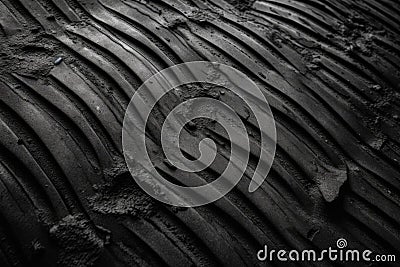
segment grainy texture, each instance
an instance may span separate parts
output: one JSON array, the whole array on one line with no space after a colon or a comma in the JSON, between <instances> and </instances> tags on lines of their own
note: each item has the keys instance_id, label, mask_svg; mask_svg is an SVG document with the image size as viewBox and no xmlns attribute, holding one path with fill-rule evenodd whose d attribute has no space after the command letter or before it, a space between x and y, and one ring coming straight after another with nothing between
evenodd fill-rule
<instances>
[{"instance_id":1,"label":"grainy texture","mask_svg":"<svg viewBox=\"0 0 400 267\"><path fill-rule=\"evenodd\" d=\"M0 266L172 266L261 265L255 254L265 244L276 249L325 249L341 237L345 237L353 248L369 249L382 254L400 253L400 165L400 72L400 3L395 0L271 0L267 1L179 0L140 1L126 0L0 0ZM251 158L247 175L230 194L215 203L195 209L178 209L157 203L140 190L129 176L122 157L121 130L124 113L131 96L142 82L158 71L172 65L197 60L216 61L230 65L244 72L261 87L270 104L276 120L278 137L277 154L269 177L259 190L249 195L247 188L258 154L257 126L254 120L230 93L208 92L213 96L238 106L237 111L245 120L249 131L253 131ZM160 151L159 136L160 124L153 124L149 129L148 141L154 163L161 172L184 184L185 176L167 166ZM229 149L225 132L210 122L200 122L196 132L200 140L205 134L218 140L220 154ZM217 177L225 161L197 175L205 181ZM187 92L196 96L202 90L191 87ZM180 99L164 98L167 107ZM165 109L159 109L159 116L165 116Z\"/></svg>"}]
</instances>

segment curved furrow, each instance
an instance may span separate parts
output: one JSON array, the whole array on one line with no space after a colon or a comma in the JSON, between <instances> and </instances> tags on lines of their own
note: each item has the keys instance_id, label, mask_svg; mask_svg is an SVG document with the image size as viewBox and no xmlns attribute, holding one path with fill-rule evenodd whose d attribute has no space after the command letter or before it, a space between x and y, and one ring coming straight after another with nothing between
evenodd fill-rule
<instances>
[{"instance_id":1,"label":"curved furrow","mask_svg":"<svg viewBox=\"0 0 400 267\"><path fill-rule=\"evenodd\" d=\"M230 219L236 221L243 222L250 219L235 205L239 203L233 203L225 198L220 200L214 204L221 210L215 213L215 217L222 212L226 212ZM205 182L201 177L193 175L189 176L182 173L178 173L177 171L173 171L166 167L163 163L158 163L160 164L154 163L157 167L158 171L159 171L172 177L176 177L177 181L178 182L187 186L193 184L198 184L199 180ZM250 235L251 233L253 238L257 239L261 238L260 234L260 230L250 225L243 225L243 231L247 230ZM187 143L183 142L183 146L187 149L191 143ZM193 155L194 152L190 152L190 150L186 150L187 153ZM219 170L210 168L216 173L219 173ZM218 159L223 159L217 157L216 161L221 161ZM223 166L226 164L222 163L219 165ZM213 228L213 225L209 225L210 228ZM262 242L259 243L262 244Z\"/></svg>"},{"instance_id":2,"label":"curved furrow","mask_svg":"<svg viewBox=\"0 0 400 267\"><path fill-rule=\"evenodd\" d=\"M270 40L269 41L268 35L263 31L267 31L267 29L259 29L261 25L257 25L247 22L242 22L234 19L227 16L225 19L226 23L232 27L236 27L241 35L246 35L256 43L257 41L261 44L259 45L264 47L263 50L269 50L270 56L266 59L276 68L278 68L280 74L284 76L288 73L292 73L287 68L295 69L295 73L299 72L302 73L306 73L307 69L304 65L301 60L301 55L296 51L289 46L282 43L277 44ZM286 62L288 64L282 64Z\"/></svg>"},{"instance_id":3,"label":"curved furrow","mask_svg":"<svg viewBox=\"0 0 400 267\"><path fill-rule=\"evenodd\" d=\"M383 0L378 2L378 3L382 5L388 9L389 10L395 11L394 12L393 16L394 15L398 14L398 13L400 10L400 6L398 2L394 0L395 1L391 0Z\"/></svg>"},{"instance_id":4,"label":"curved furrow","mask_svg":"<svg viewBox=\"0 0 400 267\"><path fill-rule=\"evenodd\" d=\"M1 32L5 35L11 35L16 32L20 30L21 30L22 26L20 22L18 20L12 13L8 7L1 2L0 3L0 14L2 14L2 15L0 19Z\"/></svg>"},{"instance_id":5,"label":"curved furrow","mask_svg":"<svg viewBox=\"0 0 400 267\"><path fill-rule=\"evenodd\" d=\"M220 210L220 212L226 212L228 216L230 216L231 220L241 222L245 222L246 220L250 220L240 209L241 204L238 202L233 203L229 200L224 198L220 200L215 204ZM175 170L171 170L162 162L158 164L154 163L159 171L170 176L170 177L174 177L174 181L187 186L190 185L194 185L199 183L199 181L206 182L201 177L193 175L186 175ZM215 167L214 169L212 165L209 170L216 174L222 172L218 166L225 166L227 161L226 159L218 155L215 161L221 163L214 165ZM248 232L253 234L252 236L257 239L261 237L259 234L260 229L255 228L250 225L244 225L242 230L246 229ZM195 146L194 145L192 149L188 148L194 143L192 142L185 143L183 140L182 146L185 147L185 150L188 154L193 156L197 154ZM242 189L242 193L245 193L246 191Z\"/></svg>"},{"instance_id":6,"label":"curved furrow","mask_svg":"<svg viewBox=\"0 0 400 267\"><path fill-rule=\"evenodd\" d=\"M28 12L41 26L48 33L55 33L60 29L60 25L58 25L56 21L47 18L51 18L51 14L50 13L46 11L45 7L44 7L37 1L25 0L21 0L23 1L19 1L19 2Z\"/></svg>"},{"instance_id":7,"label":"curved furrow","mask_svg":"<svg viewBox=\"0 0 400 267\"><path fill-rule=\"evenodd\" d=\"M136 27L145 27L141 32L150 37L147 37L155 43L160 43L160 50L164 52L171 60L164 60L169 66L173 65L172 62L177 63L190 61L194 61L198 56L195 51L190 50L188 46L168 29L168 22L166 22L164 18L158 15L151 14L142 9L138 6L132 6L129 2L117 3L115 1L105 0L104 3L110 8L128 20L135 24Z\"/></svg>"},{"instance_id":8,"label":"curved furrow","mask_svg":"<svg viewBox=\"0 0 400 267\"><path fill-rule=\"evenodd\" d=\"M378 21L382 24L387 26L392 31L397 34L400 32L397 26L398 26L394 20L393 16L392 16L384 11L375 3L372 3L375 1L371 1L371 3L365 2L361 2L360 4L356 5L350 4L349 7L355 8L359 10L364 15L368 17L372 20Z\"/></svg>"},{"instance_id":9,"label":"curved furrow","mask_svg":"<svg viewBox=\"0 0 400 267\"><path fill-rule=\"evenodd\" d=\"M90 62L94 69L98 71L99 68L101 74L109 76L112 81L117 85L118 85L116 89L121 89L123 93L122 99L117 100L121 108L125 109L129 102L130 96L132 96L135 91L134 87L135 83L127 79L120 69L116 68L112 63L97 51L89 48L82 43L76 44L73 39L69 38L66 36L60 36L59 40L68 47L69 47L73 50L88 62Z\"/></svg>"},{"instance_id":10,"label":"curved furrow","mask_svg":"<svg viewBox=\"0 0 400 267\"><path fill-rule=\"evenodd\" d=\"M116 148L112 148L111 141L106 141L107 135L105 133L101 133L102 126L98 126L96 127L92 126L87 117L91 116L86 114L86 117L76 110L68 107L76 107L74 103L67 97L61 93L53 87L46 86L46 87L36 84L20 76L16 76L20 81L27 85L33 90L37 92L49 102L50 102L62 112L81 129L84 134L88 139L98 155L99 160L102 164L103 167L107 168L111 163L114 156L116 152ZM79 109L83 110L85 108L79 105ZM65 103L69 103L71 105L64 106Z\"/></svg>"},{"instance_id":11,"label":"curved furrow","mask_svg":"<svg viewBox=\"0 0 400 267\"><path fill-rule=\"evenodd\" d=\"M342 128L343 131L346 131L341 125L333 120L334 117L325 114L320 112L316 118L317 113L313 116L324 128L330 132L332 137L338 142L343 144L345 142L353 147L352 151L358 151L364 155L364 159L369 159L370 162L376 161L369 155L370 152L365 153L357 147L357 149L354 144L358 143L355 137L352 137L353 134L347 134L347 139L340 137L341 138L336 137L344 134L338 134L337 128ZM304 107L307 107L307 112L311 115L316 108L313 108L312 106L319 106L319 109L321 109L319 102L312 98L307 99L305 93L301 94L295 91L289 86L282 87L282 83L278 83L276 80L271 81L275 84L274 88L279 88L280 91L284 91L286 95L295 96L293 95L297 94L296 101L301 103L300 99L304 98ZM384 175L385 169L377 169L378 166L369 166L372 170L380 172L380 175L385 176L388 181L394 185L399 182L390 174ZM251 63L246 63L246 64L253 65L251 71L256 72L256 75L262 72L253 69L257 68ZM218 47L221 52L226 50L226 42L220 45L220 46L225 48L224 50ZM241 64L245 64L246 61L246 57L242 57L240 61ZM290 93L283 90L284 88L291 91ZM349 145L342 145L342 147L349 147ZM283 80L282 80L283 84L287 83ZM313 100L315 104L311 104ZM388 164L386 168L390 168ZM229 53L234 53L233 50ZM204 42L208 40L203 39ZM198 35L197 31L195 34ZM236 54L240 54L240 52ZM280 86L276 85L280 84Z\"/></svg>"},{"instance_id":12,"label":"curved furrow","mask_svg":"<svg viewBox=\"0 0 400 267\"><path fill-rule=\"evenodd\" d=\"M96 0L88 0L80 3L82 7L94 18L99 22L105 25L111 25L115 29L125 34L130 36L135 42L139 42L146 47L151 51L157 55L164 61L167 66L170 64L171 60L150 40L143 34L138 30L126 22L114 16Z\"/></svg>"},{"instance_id":13,"label":"curved furrow","mask_svg":"<svg viewBox=\"0 0 400 267\"><path fill-rule=\"evenodd\" d=\"M138 221L126 222L125 225L128 229L144 242L163 259L164 263L168 265L178 264L180 266L188 266L193 264L191 260L181 251L164 235L160 232L150 223L145 220L136 220Z\"/></svg>"},{"instance_id":14,"label":"curved furrow","mask_svg":"<svg viewBox=\"0 0 400 267\"><path fill-rule=\"evenodd\" d=\"M275 171L279 176L279 178L283 179L287 183L291 185L284 190L289 190L288 195L296 195L298 202L302 202L305 207L308 203L309 205L312 200L309 195L311 193L307 187L310 187L311 179L304 182L308 185L306 186L301 182L296 179L292 179L291 174L284 168L283 163L277 163L276 160L272 167L272 171ZM254 162L251 160L248 165L250 166L252 171L255 169L254 165L257 164L260 148L258 144L254 140L250 145L251 149L250 153L252 158L254 158ZM210 130L216 136L226 142L230 141L229 140L226 135L219 132ZM276 157L280 156L280 152L276 152ZM251 173L249 170L247 176L251 177ZM290 159L286 156L286 160ZM304 178L307 179L307 177Z\"/></svg>"},{"instance_id":15,"label":"curved furrow","mask_svg":"<svg viewBox=\"0 0 400 267\"><path fill-rule=\"evenodd\" d=\"M94 117L96 117L107 131L107 136L109 136L112 141L112 143L118 152L122 151L121 144L120 133L122 121L119 121L123 114L116 114L116 111L112 109L111 104L104 101L104 98L100 97L100 94L91 88L75 73L70 68L63 64L49 72L50 76L55 78L58 82L71 91L78 98L85 103L86 107L90 110ZM103 161L105 157L99 156ZM105 150L109 150L106 147ZM102 152L106 153L107 151Z\"/></svg>"},{"instance_id":16,"label":"curved furrow","mask_svg":"<svg viewBox=\"0 0 400 267\"><path fill-rule=\"evenodd\" d=\"M315 39L319 38L321 42L329 43L329 39L325 36L329 35L329 31L321 28L314 29L306 20L298 18L291 18L289 15L290 12L278 12L276 9L268 8L260 3L259 6L255 6L254 10L251 11L251 14L262 17L266 18L266 21L272 23L276 25L282 24L286 27L291 26L290 29L297 29L309 35L314 37Z\"/></svg>"},{"instance_id":17,"label":"curved furrow","mask_svg":"<svg viewBox=\"0 0 400 267\"><path fill-rule=\"evenodd\" d=\"M51 180L46 174L35 160L29 155L29 151L25 148L21 146L17 149L10 146L10 144L21 143L21 139L18 138L3 121L1 121L2 137L7 137L8 143L2 143L2 157L13 155L17 156L22 162L19 163L23 166L24 162L29 167L28 172L32 174L37 179L36 183L39 185L34 186L30 185L34 188L38 188L36 190L40 192L45 191L46 197L43 198L48 200L50 209L55 211L58 217L62 217L66 215L68 209L65 203L64 197L57 190Z\"/></svg>"},{"instance_id":18,"label":"curved furrow","mask_svg":"<svg viewBox=\"0 0 400 267\"><path fill-rule=\"evenodd\" d=\"M231 219L237 221L237 220L241 221L242 220L246 218L241 218L245 215L242 213L237 213L240 211L226 199L222 200L218 201L215 205L223 211L227 212ZM189 177L185 177L182 173L178 175L177 173L168 171L169 170L164 167L163 169L160 165L158 170L163 170L163 172L168 173L172 176L179 176L187 183ZM248 228L248 226L241 226L247 229L248 229L250 233L255 233L253 232L257 229ZM246 193L245 188L244 188L242 186L241 191ZM214 216L219 216L217 215L221 213L216 212ZM214 228L215 226L209 225L208 227ZM203 220L207 218L202 215ZM259 238L259 236L254 236L254 238ZM234 215L236 214L240 216L241 217L236 216ZM239 201L234 204L239 204ZM265 229L261 230L265 232ZM215 170L213 170L217 172L219 171ZM196 234L200 234L198 233L196 232ZM219 252L215 252L216 254ZM254 202L253 204L250 205L254 205ZM220 164L223 165L225 164ZM243 198L238 198L241 199Z\"/></svg>"},{"instance_id":19,"label":"curved furrow","mask_svg":"<svg viewBox=\"0 0 400 267\"><path fill-rule=\"evenodd\" d=\"M16 173L18 169L10 169L17 166L11 166L7 159L4 162L1 158L0 167L0 175L1 179L0 188L0 192L2 199L2 206L1 204L2 215L5 219L7 224L12 227L10 234L13 235L16 243L22 250L19 255L22 259L26 257L26 262L31 262L37 264L48 264L54 261L55 248L51 248L51 242L47 235L47 228L42 226L43 222L47 223L51 223L53 219L51 214L46 211L44 205L35 205L31 201L39 202L41 198L37 196L38 191L31 193L36 187L31 187ZM40 262L35 256L35 251L33 247L36 243L42 246L50 247L46 252L46 257ZM22 246L22 244L31 244L31 246ZM16 233L14 229L20 229ZM7 239L2 235L1 238ZM3 157L7 155L1 155ZM27 180L25 176L25 181Z\"/></svg>"},{"instance_id":20,"label":"curved furrow","mask_svg":"<svg viewBox=\"0 0 400 267\"><path fill-rule=\"evenodd\" d=\"M154 63L148 61L145 57L114 37L95 27L89 26L83 29L72 27L68 27L68 30L73 33L87 41L92 45L98 50L103 51L111 57L116 59L119 65L131 70L130 76L134 76L139 84L150 78L152 74L156 73L159 68L152 64Z\"/></svg>"},{"instance_id":21,"label":"curved furrow","mask_svg":"<svg viewBox=\"0 0 400 267\"><path fill-rule=\"evenodd\" d=\"M1 117L2 134L9 142L2 142L2 147L8 150L21 161L29 170L30 174L34 176L45 191L51 201L53 206L56 210L59 217L63 217L69 213L67 212L76 210L77 204L73 198L67 196L70 195L69 186L61 179L63 176L61 171L57 165L43 146L40 140L37 136L29 132L32 129L22 123L16 121L22 120L15 115L13 116L7 109L1 108ZM14 142L24 144L17 146L11 146L16 143ZM17 134L12 131L9 127L13 127Z\"/></svg>"},{"instance_id":22,"label":"curved furrow","mask_svg":"<svg viewBox=\"0 0 400 267\"><path fill-rule=\"evenodd\" d=\"M364 224L371 230L376 233L377 233L391 245L394 250L398 251L399 246L398 245L400 241L400 236L398 230L398 224L394 223L389 219L382 216L381 212L376 208L370 204L366 203L357 197L355 196L348 196L344 201L344 209L358 220Z\"/></svg>"},{"instance_id":23,"label":"curved furrow","mask_svg":"<svg viewBox=\"0 0 400 267\"><path fill-rule=\"evenodd\" d=\"M367 59L360 53L353 53L353 57L354 55L356 60L357 60L365 66L367 62L365 60ZM320 43L322 41L321 38L322 37L326 36L326 34L318 33L318 39L316 36L315 41ZM339 39L335 38L335 42L340 45L340 47L343 47L342 41L341 41L338 43ZM368 67L370 68L372 73L376 73L376 69L372 66ZM353 22L351 20L350 24L344 24L347 28L347 26L351 26ZM393 76L387 76L393 79L394 78L395 80L395 76L391 75ZM335 33L336 29L335 31L331 31L329 34ZM354 25L358 25L357 23L359 22L355 21L354 24ZM373 42L369 43L367 44L369 45L373 45ZM343 40L346 40L347 36L344 36L345 39ZM377 70L381 71L382 67ZM381 60L380 62L385 63L383 62L386 62ZM386 79L390 81L392 79ZM347 63L343 65L345 65L348 63L346 62ZM359 26L354 26L357 27ZM357 45L359 44L354 44Z\"/></svg>"},{"instance_id":24,"label":"curved furrow","mask_svg":"<svg viewBox=\"0 0 400 267\"><path fill-rule=\"evenodd\" d=\"M81 146L82 142L78 145L71 134L64 129L59 123L46 112L36 105L27 101L27 96L24 97L10 90L2 90L0 93L1 98L9 107L14 106L21 107L15 111L29 126L44 143L46 147L50 152L54 160L59 163L63 172L68 179L68 182L74 190L74 196L80 196L82 192L89 192L93 191L90 184L95 183L101 183L101 178L97 175L99 166L95 160L89 156L90 151L84 151L88 154L83 153ZM87 201L82 195L79 199L83 202ZM71 159L68 161L61 159ZM79 181L74 183L74 180Z\"/></svg>"},{"instance_id":25,"label":"curved furrow","mask_svg":"<svg viewBox=\"0 0 400 267\"><path fill-rule=\"evenodd\" d=\"M69 6L67 1L63 0L52 0L53 3L55 7L59 9L60 12L65 14L65 15L69 20L71 22L79 22L80 20L79 15Z\"/></svg>"},{"instance_id":26,"label":"curved furrow","mask_svg":"<svg viewBox=\"0 0 400 267\"><path fill-rule=\"evenodd\" d=\"M221 173L221 167L226 165L225 164L224 162L227 162L227 159L222 158L218 156L217 157L214 161L219 163L210 167L210 170L214 171L216 173ZM193 184L197 183L193 179L188 177L183 174L178 174L180 175L175 174L175 177L182 177L179 181L184 184L187 185L189 182L189 185L191 180ZM239 186L238 188L241 193L241 194L245 195L247 191L247 187L245 186ZM252 205L256 205L256 197L254 198L249 198L249 199L252 204ZM183 147L188 147L191 143L190 141L188 144L182 143ZM169 175L174 175L175 171L172 173ZM278 227L279 223L275 225ZM190 154L189 150L186 151ZM273 220L275 219L271 218L269 219ZM165 171L168 173L167 169ZM251 175L247 176L250 177L250 176ZM295 210L291 211L294 212L294 211ZM226 211L226 206L225 209Z\"/></svg>"},{"instance_id":27,"label":"curved furrow","mask_svg":"<svg viewBox=\"0 0 400 267\"><path fill-rule=\"evenodd\" d=\"M241 227L241 232L247 232L249 239L251 238L258 241L260 246L261 245L268 241L268 237L264 233L265 229L259 225L247 224L245 223L250 221L254 223L252 217L248 215L248 213L257 214L257 211L250 212L249 203L242 203L239 201L234 201L228 197L229 198L223 198L219 200L215 203L215 209L214 216L218 217L222 214L229 218L230 222L237 222ZM183 174L176 173L176 171L171 171L164 167L158 164L157 168L159 171L172 177L180 176L184 178L176 182L187 186L192 184L196 184L200 181L206 182L199 177L187 177ZM234 198L237 200L241 199L241 197Z\"/></svg>"},{"instance_id":28,"label":"curved furrow","mask_svg":"<svg viewBox=\"0 0 400 267\"><path fill-rule=\"evenodd\" d=\"M296 6L295 2L291 4L286 4L279 1L273 1L269 0L267 1L257 2L253 7L254 9L259 10L265 12L272 12L282 16L282 11L287 13L287 17L302 24L306 24L313 30L319 33L325 33L333 30L333 25L336 25L336 20L329 18L326 14L317 14L309 12L304 7Z\"/></svg>"},{"instance_id":29,"label":"curved furrow","mask_svg":"<svg viewBox=\"0 0 400 267\"><path fill-rule=\"evenodd\" d=\"M158 214L150 218L149 222L156 228L169 238L182 252L184 254L196 265L207 266L216 266L218 262L218 257L213 257L209 252L214 253L218 255L217 251L213 252L203 243L202 243L200 238L183 224L181 222L175 215L176 211L172 209L165 209L165 211L162 211Z\"/></svg>"},{"instance_id":30,"label":"curved furrow","mask_svg":"<svg viewBox=\"0 0 400 267\"><path fill-rule=\"evenodd\" d=\"M120 242L116 244L110 244L109 249L115 260L111 263L117 266L147 266L145 267L154 266L165 266L165 262L145 243L139 238L133 235L131 231L127 230L130 231L126 234L132 242L131 244L128 244ZM137 250L142 250L140 255Z\"/></svg>"},{"instance_id":31,"label":"curved furrow","mask_svg":"<svg viewBox=\"0 0 400 267\"><path fill-rule=\"evenodd\" d=\"M186 225L195 235L199 237L204 244L213 252L214 256L219 260L219 264L224 263L224 264L229 263L234 265L237 264L244 263L237 251L233 248L234 244L230 243L226 238L226 233L221 233L216 230L219 229L223 229L212 225L212 219L201 215L195 209L189 209L185 212L181 212L176 214L180 221Z\"/></svg>"},{"instance_id":32,"label":"curved furrow","mask_svg":"<svg viewBox=\"0 0 400 267\"><path fill-rule=\"evenodd\" d=\"M389 188L383 185L376 179L370 174L364 171L358 169L352 165L350 173L349 185L353 192L371 204L375 206L389 217L395 221L400 225L400 217L396 210L400 203L400 198L397 196L391 193Z\"/></svg>"}]
</instances>

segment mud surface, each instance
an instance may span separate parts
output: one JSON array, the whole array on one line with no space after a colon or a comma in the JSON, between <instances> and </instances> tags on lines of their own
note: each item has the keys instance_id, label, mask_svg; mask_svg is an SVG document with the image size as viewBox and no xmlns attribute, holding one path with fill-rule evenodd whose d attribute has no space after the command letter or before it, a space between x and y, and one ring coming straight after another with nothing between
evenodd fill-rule
<instances>
[{"instance_id":1,"label":"mud surface","mask_svg":"<svg viewBox=\"0 0 400 267\"><path fill-rule=\"evenodd\" d=\"M399 255L400 241L400 26L400 4L394 0L312 0L253 1L217 0L200 1L182 0L138 1L123 0L0 0L0 266L256 266L265 264L258 261L256 255L264 245L276 249L325 249L336 244L336 239L345 238L352 249L369 249L375 253ZM251 176L247 174L236 188L221 200L201 208L179 209L161 204L150 198L135 184L125 166L121 144L121 128L125 110L134 91L157 71L180 63L201 60L215 61L235 67L248 75L263 91L269 102L276 121L278 145L274 164L268 178L259 190L250 195L247 190ZM233 106L245 123L253 142L248 171L254 170L259 154L259 131L250 111L227 90L191 84L161 101L148 128L147 144L155 166L166 178L181 184L195 179L210 181L218 177L227 161L221 160L205 171L189 175L178 170L165 161L159 138L162 120L177 102L199 95L217 98ZM189 131L198 141L208 136L216 141L219 155L228 155L230 147L225 131L212 121L198 120L187 126ZM192 144L186 144L189 158L198 155ZM326 266L336 265L326 261Z\"/></svg>"},{"instance_id":2,"label":"mud surface","mask_svg":"<svg viewBox=\"0 0 400 267\"><path fill-rule=\"evenodd\" d=\"M83 218L82 213L74 216L70 215L64 218L50 229L50 235L61 249L57 264L63 266L90 266L96 261L102 251L105 242L97 235L90 222L89 222Z\"/></svg>"}]
</instances>

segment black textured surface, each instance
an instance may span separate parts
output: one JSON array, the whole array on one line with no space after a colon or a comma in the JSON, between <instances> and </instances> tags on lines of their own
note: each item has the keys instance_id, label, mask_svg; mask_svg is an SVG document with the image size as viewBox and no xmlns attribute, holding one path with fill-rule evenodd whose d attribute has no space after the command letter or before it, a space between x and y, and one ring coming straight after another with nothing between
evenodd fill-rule
<instances>
[{"instance_id":1,"label":"black textured surface","mask_svg":"<svg viewBox=\"0 0 400 267\"><path fill-rule=\"evenodd\" d=\"M324 249L335 244L338 238L345 237L353 248L368 249L384 254L398 254L400 246L400 164L400 42L400 3L395 0L270 0L266 1L180 0L145 1L117 0L0 0L0 266L212 266L219 265L242 266L265 265L257 260L256 253L265 244L276 249ZM121 132L124 111L134 91L151 75L169 66L196 60L216 61L230 65L244 72L260 86L268 99L275 117L278 137L277 154L269 178L253 195L247 192L248 176L225 198L203 207L191 209L178 209L157 203L139 189L127 171L122 157ZM160 125L154 125L148 138L154 152L154 164L163 172L179 180L185 177L164 164L157 137ZM218 140L221 150L228 149L225 132L208 121L196 129L199 138L207 134ZM245 123L253 130L250 172L256 162L258 152L257 127L251 116ZM216 168L197 174L205 180L216 178L221 169ZM228 94L216 95L210 91L210 95L235 104ZM246 119L248 110L238 108L239 115ZM332 266L339 263L324 262L317 265ZM198 89L191 88L187 91L196 95ZM305 262L288 264L310 266Z\"/></svg>"}]
</instances>

